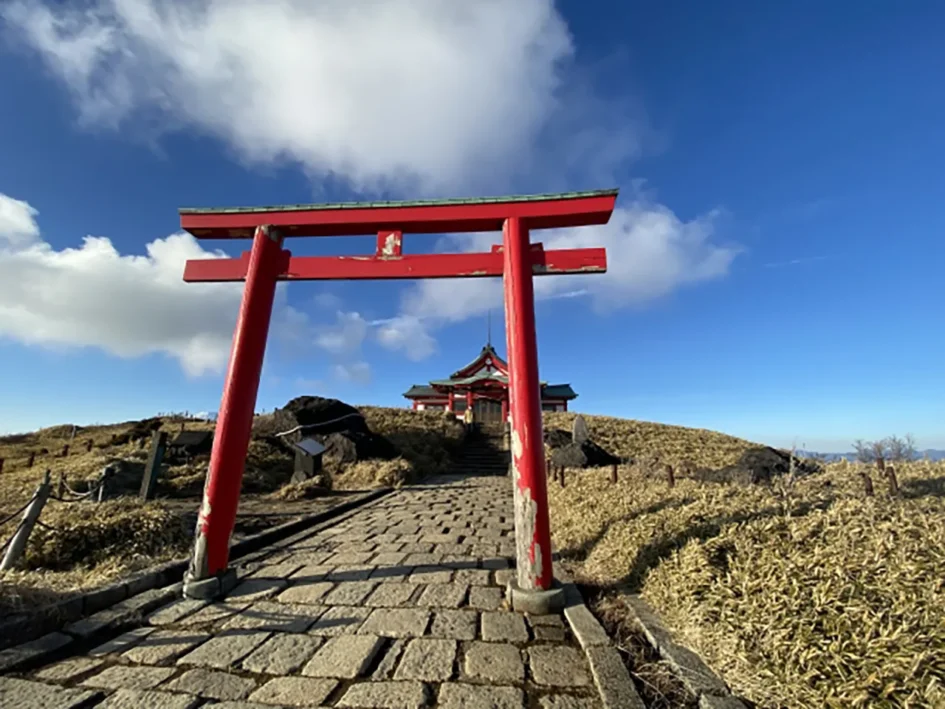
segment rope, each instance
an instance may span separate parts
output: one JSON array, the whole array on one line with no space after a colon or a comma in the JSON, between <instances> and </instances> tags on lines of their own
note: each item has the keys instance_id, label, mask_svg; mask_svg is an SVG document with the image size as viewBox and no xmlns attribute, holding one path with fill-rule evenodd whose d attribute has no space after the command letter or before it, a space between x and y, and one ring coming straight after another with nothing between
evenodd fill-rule
<instances>
[{"instance_id":1,"label":"rope","mask_svg":"<svg viewBox=\"0 0 945 709\"><path fill-rule=\"evenodd\" d=\"M1 527L19 515L28 508L35 498L35 492L34 494L27 503L23 505L20 509L10 515L1 521L0 522L0 527Z\"/></svg>"},{"instance_id":2,"label":"rope","mask_svg":"<svg viewBox=\"0 0 945 709\"><path fill-rule=\"evenodd\" d=\"M278 437L286 436L296 432L320 427L335 423L354 416L361 417L363 416L360 412L354 412L342 416L335 419L314 424L300 425L290 430L280 433L274 434Z\"/></svg>"}]
</instances>

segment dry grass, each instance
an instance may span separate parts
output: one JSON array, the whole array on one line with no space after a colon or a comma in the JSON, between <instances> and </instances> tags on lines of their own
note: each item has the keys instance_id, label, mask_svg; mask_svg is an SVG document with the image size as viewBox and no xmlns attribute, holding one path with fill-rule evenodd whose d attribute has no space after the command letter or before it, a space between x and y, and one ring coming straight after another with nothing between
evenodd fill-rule
<instances>
[{"instance_id":1,"label":"dry grass","mask_svg":"<svg viewBox=\"0 0 945 709\"><path fill-rule=\"evenodd\" d=\"M28 500L48 468L54 484L63 473L72 487L83 492L108 464L119 470L106 489L110 497L118 498L100 505L90 502L64 504L51 499L40 519L53 529L36 528L22 564L26 570L0 578L0 610L39 603L48 596L96 585L168 556L187 554L192 531L190 508L181 508L181 500L193 500L193 513L197 510L206 474L208 456L201 456L185 464L163 465L154 493L178 502L169 508L158 500L140 504L136 499L148 452L134 437L152 425L173 434L180 430L182 418L166 417L143 424L136 422L78 428L73 439L71 424L0 438L0 454L5 460L0 480L0 520L13 513ZM325 496L331 490L357 490L400 485L446 469L451 449L460 441L462 426L439 413L367 407L363 411L371 429L391 439L404 455L391 461L366 461L341 467L327 466L326 475L298 484L286 484L293 472L293 456L270 437L294 427L295 419L280 412L256 417L242 485L243 495L259 494L277 511L285 501L302 501ZM186 430L211 430L214 423L187 420ZM13 533L18 517L0 528L0 544ZM32 468L25 467L30 453L37 454ZM64 445L69 444L68 456L59 457Z\"/></svg>"},{"instance_id":2,"label":"dry grass","mask_svg":"<svg viewBox=\"0 0 945 709\"><path fill-rule=\"evenodd\" d=\"M854 464L835 464L814 475L798 478L792 487L779 482L770 488L701 483L681 478L674 489L635 466L621 468L619 484L611 485L609 469L571 473L566 489L550 485L552 526L556 544L581 582L607 590L618 607L621 592L641 591L682 641L697 651L737 692L764 707L945 707L945 582L945 465L920 462L899 467L900 497L888 497L884 480L872 472L877 496L866 498ZM669 463L689 458L699 465L731 464L750 443L701 431L688 440L688 430L663 426L657 438L668 450L646 440L640 432L656 425L629 422L627 440L619 446L619 422L588 416L592 437L624 455L660 454Z\"/></svg>"},{"instance_id":3,"label":"dry grass","mask_svg":"<svg viewBox=\"0 0 945 709\"><path fill-rule=\"evenodd\" d=\"M754 445L744 440L713 431L601 416L584 415L592 439L608 451L622 458L633 458L639 460L658 457L661 462L677 466L685 461L701 466L716 468L735 463L743 452ZM571 431L576 412L547 412L543 414L545 428Z\"/></svg>"},{"instance_id":4,"label":"dry grass","mask_svg":"<svg viewBox=\"0 0 945 709\"><path fill-rule=\"evenodd\" d=\"M370 429L388 438L399 448L403 459L410 468L409 477L402 481L412 481L431 475L446 472L450 466L451 454L462 441L463 427L454 415L432 411L415 411L408 409L360 406L359 409L363 414Z\"/></svg>"}]
</instances>

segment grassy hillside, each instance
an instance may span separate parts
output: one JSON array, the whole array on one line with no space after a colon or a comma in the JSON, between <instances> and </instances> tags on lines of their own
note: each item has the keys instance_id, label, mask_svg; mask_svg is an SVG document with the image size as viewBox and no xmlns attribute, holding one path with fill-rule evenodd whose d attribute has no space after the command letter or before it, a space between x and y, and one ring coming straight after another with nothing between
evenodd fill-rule
<instances>
[{"instance_id":1,"label":"grassy hillside","mask_svg":"<svg viewBox=\"0 0 945 709\"><path fill-rule=\"evenodd\" d=\"M890 497L883 477L871 470L876 496L866 498L858 465L839 463L789 484L782 478L769 487L706 483L683 478L671 490L666 480L647 475L644 466L622 466L617 486L611 483L609 470L590 470L570 475L566 487L549 485L554 544L580 581L600 591L596 610L618 625L626 616L621 597L639 592L657 609L681 641L698 651L735 690L763 707L941 707L945 705L945 517L945 463L914 462L897 467L900 495ZM623 455L645 458L652 455L674 464L690 458L696 465L727 465L752 444L715 433L587 416L591 437ZM566 428L566 416L546 416L546 425Z\"/></svg>"},{"instance_id":2,"label":"grassy hillside","mask_svg":"<svg viewBox=\"0 0 945 709\"><path fill-rule=\"evenodd\" d=\"M48 503L40 520L48 526L35 528L19 571L0 573L0 614L47 602L82 588L92 587L144 567L189 553L193 527L206 474L208 456L199 456L187 463L163 465L155 492L158 499L142 503L136 498L147 458L151 428L168 431L171 437L185 425L188 430L212 430L214 423L163 417L145 421L78 428L73 439L71 425L61 425L23 434L0 437L0 457L5 458L0 480L0 521L13 516L0 530L0 545L11 536L21 515L16 512L28 501L47 468L51 471L54 489L61 473L72 488L83 492L108 464L119 469L107 488L110 499L104 502ZM343 497L342 491L397 485L447 469L450 451L459 443L462 426L441 413L362 407L370 429L388 437L401 450L401 456L391 461L368 461L347 465L326 463L328 477L297 485L287 484L293 469L292 458L265 437L293 426L277 413L257 416L244 471L237 535L329 507ZM35 454L33 467L26 467L30 454ZM65 457L60 455L65 444L70 446Z\"/></svg>"}]
</instances>

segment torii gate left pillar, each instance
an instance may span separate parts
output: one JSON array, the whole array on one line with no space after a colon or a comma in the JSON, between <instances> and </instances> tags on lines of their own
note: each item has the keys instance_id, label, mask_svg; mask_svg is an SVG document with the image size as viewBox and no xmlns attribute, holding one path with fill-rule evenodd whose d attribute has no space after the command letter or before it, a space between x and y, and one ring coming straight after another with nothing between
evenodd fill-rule
<instances>
[{"instance_id":1,"label":"torii gate left pillar","mask_svg":"<svg viewBox=\"0 0 945 709\"><path fill-rule=\"evenodd\" d=\"M230 538L235 521L276 285L279 280L326 280L503 277L510 384L510 412L516 531L517 575L508 592L514 609L535 613L547 612L564 601L553 580L532 281L534 275L600 273L606 271L605 249L571 249L548 251L530 241L529 230L605 224L610 218L618 191L609 191L469 200L195 210L181 210L181 226L198 238L253 238L252 250L239 258L188 261L184 281L245 281L197 528L192 560L185 579L184 594L196 598L219 597L235 586L236 574L228 566ZM500 231L504 242L483 253L403 255L402 234ZM341 236L377 234L377 247L374 255L335 257L294 257L282 247L283 238L298 236Z\"/></svg>"}]
</instances>

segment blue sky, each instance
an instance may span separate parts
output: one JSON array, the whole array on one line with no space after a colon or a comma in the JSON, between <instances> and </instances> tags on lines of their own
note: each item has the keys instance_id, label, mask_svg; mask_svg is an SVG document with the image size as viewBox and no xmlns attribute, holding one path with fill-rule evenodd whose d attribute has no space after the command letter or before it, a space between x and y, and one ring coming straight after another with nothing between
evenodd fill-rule
<instances>
[{"instance_id":1,"label":"blue sky","mask_svg":"<svg viewBox=\"0 0 945 709\"><path fill-rule=\"evenodd\" d=\"M535 235L549 245L607 246L609 274L536 281L541 378L573 384L581 411L714 429L777 445L844 451L852 440L912 432L921 447L945 447L945 383L942 328L945 165L945 51L939 37L945 10L939 3L813 3L478 2L462 4L397 0L352 12L335 3L247 0L211 6L180 2L48 3L14 0L0 7L0 432L65 422L105 422L172 410L216 410L240 288L181 284L182 262L204 246L178 234L177 207L495 194L621 187L617 213L607 227ZM396 407L409 385L449 374L479 352L491 309L497 341L503 342L499 284L495 281L307 283L280 289L258 406L268 410L303 392ZM466 250L494 244L498 235L408 237L406 251ZM367 252L370 238L290 242L296 254ZM249 244L223 244L233 256Z\"/></svg>"}]
</instances>

